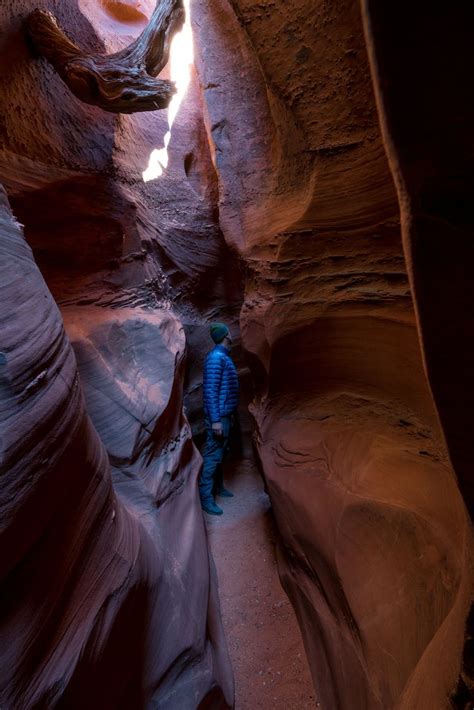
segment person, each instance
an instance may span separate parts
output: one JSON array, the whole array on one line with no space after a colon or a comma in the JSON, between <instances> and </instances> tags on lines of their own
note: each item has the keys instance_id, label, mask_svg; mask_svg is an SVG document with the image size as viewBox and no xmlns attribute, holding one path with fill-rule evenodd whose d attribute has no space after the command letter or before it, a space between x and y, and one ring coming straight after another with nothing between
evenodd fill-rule
<instances>
[{"instance_id":1,"label":"person","mask_svg":"<svg viewBox=\"0 0 474 710\"><path fill-rule=\"evenodd\" d=\"M205 361L203 375L203 389L206 441L203 453L203 465L199 481L199 489L201 504L204 511L213 515L221 515L224 511L215 503L214 496L233 497L232 493L225 488L223 481L222 464L229 445L229 439L238 403L239 385L237 370L230 355L232 340L229 328L223 323L213 323L210 327L210 335L216 346L208 353Z\"/></svg>"}]
</instances>

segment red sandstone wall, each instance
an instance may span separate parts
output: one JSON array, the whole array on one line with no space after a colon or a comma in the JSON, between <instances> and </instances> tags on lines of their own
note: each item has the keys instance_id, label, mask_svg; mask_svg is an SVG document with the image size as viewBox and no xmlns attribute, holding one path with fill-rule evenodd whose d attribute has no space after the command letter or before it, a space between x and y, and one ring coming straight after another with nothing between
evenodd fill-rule
<instances>
[{"instance_id":1,"label":"red sandstone wall","mask_svg":"<svg viewBox=\"0 0 474 710\"><path fill-rule=\"evenodd\" d=\"M142 176L153 148L161 148L167 125L165 113L115 117L75 100L49 66L32 54L20 26L25 15L39 4L24 0L1 5L0 18L4 32L0 54L2 73L0 93L1 132L0 175L47 285L42 279L18 227L14 225L2 191L2 222L0 231L2 308L1 436L2 504L2 581L0 706L7 708L52 707L137 707L222 708L233 705L233 681L221 626L213 564L209 557L196 483L201 461L182 408L186 339L177 310L186 298L186 322L201 324L208 316L198 307L203 287L226 251L217 220L215 173L210 157L195 80L172 133L169 168L159 181L143 184ZM144 18L105 2L43 2L40 6L52 8L71 37L86 48L111 51L129 42L143 25ZM214 289L223 288L225 272ZM198 305L189 305L188 292Z\"/></svg>"},{"instance_id":2,"label":"red sandstone wall","mask_svg":"<svg viewBox=\"0 0 474 710\"><path fill-rule=\"evenodd\" d=\"M469 262L469 222L456 217L456 200L431 220L440 196L456 195L469 172L464 156L470 154L469 125L438 45L447 17L432 14L431 32L424 32L424 16L391 2L383 9L363 3L367 45L359 5L352 0L258 4L245 0L192 2L198 68L171 134L169 168L158 181L145 185L140 178L153 148L161 147L167 127L163 113L113 117L75 100L47 64L33 56L20 27L23 18L38 2L9 0L0 10L3 32L0 49L0 176L50 290L62 310L60 315L2 198L0 258L4 342L0 348L1 449L3 525L2 700L6 707L81 706L93 696L105 707L155 705L161 707L231 706L231 680L194 484L199 463L181 407L185 326L193 360L188 379L188 410L195 421L199 404L199 360L203 357L205 322L218 315L234 323L246 282L240 325L258 388L252 407L258 447L281 536L280 573L301 625L319 699L323 708L445 708L457 683L470 590L470 528L451 460L468 496L470 484L469 386L469 339L459 337L470 300L470 282L450 247L451 237L464 248L462 263ZM42 0L41 7L53 7L71 37L89 49L115 50L141 29L153 3ZM436 73L443 77L442 89L457 107L456 140L449 138L450 100L439 111ZM456 76L467 66L462 34L451 52ZM402 51L392 38L405 36L407 16L413 18L413 40ZM381 135L366 46L369 50L384 131ZM450 38L470 23L451 16ZM406 262L400 237L399 204L402 208ZM424 376L419 332L431 387ZM442 345L434 313L442 314ZM456 352L463 352L463 368L457 368ZM449 460L437 414L447 437ZM62 316L75 356L61 327Z\"/></svg>"},{"instance_id":3,"label":"red sandstone wall","mask_svg":"<svg viewBox=\"0 0 474 710\"><path fill-rule=\"evenodd\" d=\"M261 4L223 0L217 3L195 2L195 31L198 38L198 70L207 112L206 122L218 171L221 222L227 241L238 249L248 268L241 319L244 346L249 350L260 387L252 407L257 429L256 438L281 537L280 575L299 618L319 698L323 708L445 708L458 680L471 585L470 559L471 539L468 518L448 456L424 370L400 235L399 206L379 125L358 2L343 0L335 4L307 2ZM396 108L410 122L407 104L398 102ZM386 36L379 34L376 48L383 54ZM396 75L396 49L390 57Z\"/></svg>"},{"instance_id":4,"label":"red sandstone wall","mask_svg":"<svg viewBox=\"0 0 474 710\"><path fill-rule=\"evenodd\" d=\"M4 308L1 364L2 424L2 532L0 538L2 567L1 658L0 693L3 707L81 707L92 702L95 707L170 707L170 703L193 709L206 697L213 708L230 706L232 689L220 623L212 563L208 557L206 537L195 485L199 462L179 405L184 342L175 318L138 310L104 311L93 323L80 309L69 314L69 328L85 388L87 413L75 359L56 306L32 258L31 251L11 215L2 190L1 215L1 292ZM160 356L153 368L147 347ZM102 438L97 435L90 418L94 420ZM111 477L110 462L117 468Z\"/></svg>"}]
</instances>

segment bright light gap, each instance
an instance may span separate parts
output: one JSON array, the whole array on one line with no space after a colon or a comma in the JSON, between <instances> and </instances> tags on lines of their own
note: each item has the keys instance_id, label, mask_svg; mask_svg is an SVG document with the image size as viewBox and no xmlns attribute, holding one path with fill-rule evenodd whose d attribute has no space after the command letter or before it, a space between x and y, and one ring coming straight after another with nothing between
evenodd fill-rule
<instances>
[{"instance_id":1,"label":"bright light gap","mask_svg":"<svg viewBox=\"0 0 474 710\"><path fill-rule=\"evenodd\" d=\"M186 15L186 20L181 32L174 36L170 50L170 79L176 82L177 92L172 99L168 108L168 130L164 137L164 147L152 151L147 169L142 174L144 182L159 178L167 168L169 160L168 148L171 137L171 130L190 81L191 67L194 58L193 47L193 42L190 19L190 0L184 0Z\"/></svg>"}]
</instances>

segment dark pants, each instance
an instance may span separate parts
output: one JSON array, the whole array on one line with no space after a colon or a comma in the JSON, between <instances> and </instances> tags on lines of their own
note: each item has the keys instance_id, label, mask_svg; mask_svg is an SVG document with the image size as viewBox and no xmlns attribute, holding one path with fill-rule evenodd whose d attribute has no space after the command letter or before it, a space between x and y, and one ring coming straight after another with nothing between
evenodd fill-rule
<instances>
[{"instance_id":1,"label":"dark pants","mask_svg":"<svg viewBox=\"0 0 474 710\"><path fill-rule=\"evenodd\" d=\"M199 481L199 491L202 504L212 502L214 494L218 493L223 487L223 478L222 463L228 450L231 427L231 416L223 416L221 419L223 430L223 437L217 437L212 430L212 422L206 417L205 423L206 429L206 441L203 453L203 466Z\"/></svg>"}]
</instances>

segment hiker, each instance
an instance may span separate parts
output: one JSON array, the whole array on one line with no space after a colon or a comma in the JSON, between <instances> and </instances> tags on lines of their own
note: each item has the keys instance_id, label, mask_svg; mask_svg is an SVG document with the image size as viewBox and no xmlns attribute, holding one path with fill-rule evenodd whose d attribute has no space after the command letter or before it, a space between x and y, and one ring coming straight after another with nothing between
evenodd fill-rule
<instances>
[{"instance_id":1,"label":"hiker","mask_svg":"<svg viewBox=\"0 0 474 710\"><path fill-rule=\"evenodd\" d=\"M203 466L199 482L199 490L202 509L209 514L220 515L224 512L215 502L214 496L233 497L232 493L224 487L223 478L222 463L228 448L230 433L233 425L238 402L239 386L237 371L230 354L232 346L232 339L228 327L223 323L213 323L210 327L210 335L216 346L208 353L205 362L203 376L203 388L206 441L203 454Z\"/></svg>"}]
</instances>

